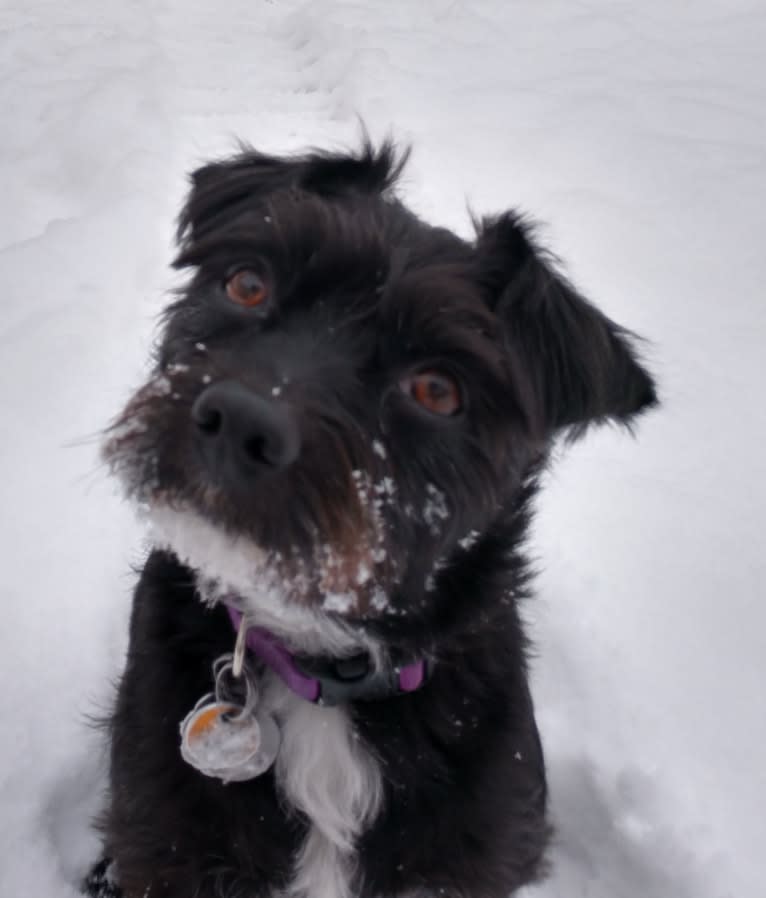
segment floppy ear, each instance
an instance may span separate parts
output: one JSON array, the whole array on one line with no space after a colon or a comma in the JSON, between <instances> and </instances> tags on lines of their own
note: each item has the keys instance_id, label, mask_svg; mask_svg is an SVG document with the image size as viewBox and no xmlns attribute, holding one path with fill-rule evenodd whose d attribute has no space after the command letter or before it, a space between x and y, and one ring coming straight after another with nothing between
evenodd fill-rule
<instances>
[{"instance_id":1,"label":"floppy ear","mask_svg":"<svg viewBox=\"0 0 766 898\"><path fill-rule=\"evenodd\" d=\"M509 347L529 379L534 418L547 435L568 427L570 439L580 436L589 424L610 419L628 425L636 415L658 403L653 380L636 358L631 334L611 321L580 295L552 266L549 259L531 240L528 227L516 214L508 213L498 218L483 221L476 241L480 265L496 311L505 326Z\"/></svg>"},{"instance_id":2,"label":"floppy ear","mask_svg":"<svg viewBox=\"0 0 766 898\"><path fill-rule=\"evenodd\" d=\"M241 152L231 158L211 163L195 171L191 176L192 188L179 217L178 237L183 249L204 237L224 221L245 211L274 192L293 188L329 197L354 192L383 192L393 185L407 161L408 151L399 152L392 141L385 141L377 148L366 138L357 152L332 154L318 151L302 155L280 157L268 155L243 145Z\"/></svg>"}]
</instances>

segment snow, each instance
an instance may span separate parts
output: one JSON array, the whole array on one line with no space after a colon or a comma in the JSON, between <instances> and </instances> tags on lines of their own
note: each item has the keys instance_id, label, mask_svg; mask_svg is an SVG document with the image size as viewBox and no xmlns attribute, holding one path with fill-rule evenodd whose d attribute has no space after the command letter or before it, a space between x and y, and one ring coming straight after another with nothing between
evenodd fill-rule
<instances>
[{"instance_id":1,"label":"snow","mask_svg":"<svg viewBox=\"0 0 766 898\"><path fill-rule=\"evenodd\" d=\"M274 152L354 142L360 115L375 136L390 128L416 148L403 185L419 213L468 234L466 204L482 214L517 204L545 222L542 238L567 261L569 274L610 316L652 339L644 353L660 378L665 408L642 421L636 442L607 428L566 451L550 475L532 542L539 566L538 599L525 607L537 647L533 684L548 758L557 834L551 879L528 892L529 898L757 898L763 891L766 608L763 603L766 405L762 398L766 315L763 310L766 134L766 9L754 0L521 2L255 0L61 4L7 0L0 11L0 94L4 125L0 140L0 267L3 435L2 538L5 566L0 652L5 685L0 746L0 895L76 895L76 883L98 850L87 821L98 806L104 771L99 739L86 720L104 711L124 654L132 564L141 561L142 533L97 461L97 435L141 380L163 294L178 282L166 267L186 170L213 154L230 151L234 135Z\"/></svg>"},{"instance_id":2,"label":"snow","mask_svg":"<svg viewBox=\"0 0 766 898\"><path fill-rule=\"evenodd\" d=\"M481 535L479 531L471 530L467 535L458 541L458 545L462 550L467 552L471 550L478 541Z\"/></svg>"},{"instance_id":3,"label":"snow","mask_svg":"<svg viewBox=\"0 0 766 898\"><path fill-rule=\"evenodd\" d=\"M434 535L438 535L442 531L441 523L449 519L450 514L444 493L431 483L426 484L427 497L425 501L422 514L422 518L428 526L430 530Z\"/></svg>"}]
</instances>

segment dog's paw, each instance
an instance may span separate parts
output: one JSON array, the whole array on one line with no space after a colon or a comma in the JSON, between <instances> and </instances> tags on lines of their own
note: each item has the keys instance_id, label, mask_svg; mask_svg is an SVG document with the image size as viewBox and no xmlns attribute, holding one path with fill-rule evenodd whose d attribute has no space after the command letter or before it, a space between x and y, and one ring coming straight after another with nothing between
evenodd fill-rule
<instances>
[{"instance_id":1,"label":"dog's paw","mask_svg":"<svg viewBox=\"0 0 766 898\"><path fill-rule=\"evenodd\" d=\"M116 881L114 874L114 862L108 858L104 858L93 867L82 884L83 893L90 898L123 898L123 894Z\"/></svg>"}]
</instances>

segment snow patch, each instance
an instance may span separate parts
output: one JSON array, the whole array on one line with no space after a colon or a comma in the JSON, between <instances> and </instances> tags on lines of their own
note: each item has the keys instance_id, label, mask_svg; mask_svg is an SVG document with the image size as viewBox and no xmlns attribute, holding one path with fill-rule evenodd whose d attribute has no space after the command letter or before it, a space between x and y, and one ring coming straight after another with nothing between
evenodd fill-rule
<instances>
[{"instance_id":1,"label":"snow patch","mask_svg":"<svg viewBox=\"0 0 766 898\"><path fill-rule=\"evenodd\" d=\"M433 484L430 483L426 485L427 497L423 509L423 519L432 534L438 536L441 532L441 524L449 518L449 512L445 494Z\"/></svg>"},{"instance_id":2,"label":"snow patch","mask_svg":"<svg viewBox=\"0 0 766 898\"><path fill-rule=\"evenodd\" d=\"M476 545L481 535L479 531L475 530L471 530L467 535L458 541L458 545L463 551L468 551Z\"/></svg>"}]
</instances>

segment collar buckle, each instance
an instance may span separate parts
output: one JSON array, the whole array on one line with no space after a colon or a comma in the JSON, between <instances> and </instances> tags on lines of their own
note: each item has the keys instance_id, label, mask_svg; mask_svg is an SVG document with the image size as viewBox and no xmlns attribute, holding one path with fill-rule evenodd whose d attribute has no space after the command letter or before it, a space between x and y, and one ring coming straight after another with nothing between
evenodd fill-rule
<instances>
[{"instance_id":1,"label":"collar buckle","mask_svg":"<svg viewBox=\"0 0 766 898\"><path fill-rule=\"evenodd\" d=\"M361 653L347 658L333 659L295 657L295 663L300 672L319 683L319 692L315 703L330 707L356 700L371 700L380 699L415 690L423 684L427 675L426 663L422 660L404 664L398 664L382 670L374 670L368 653Z\"/></svg>"}]
</instances>

